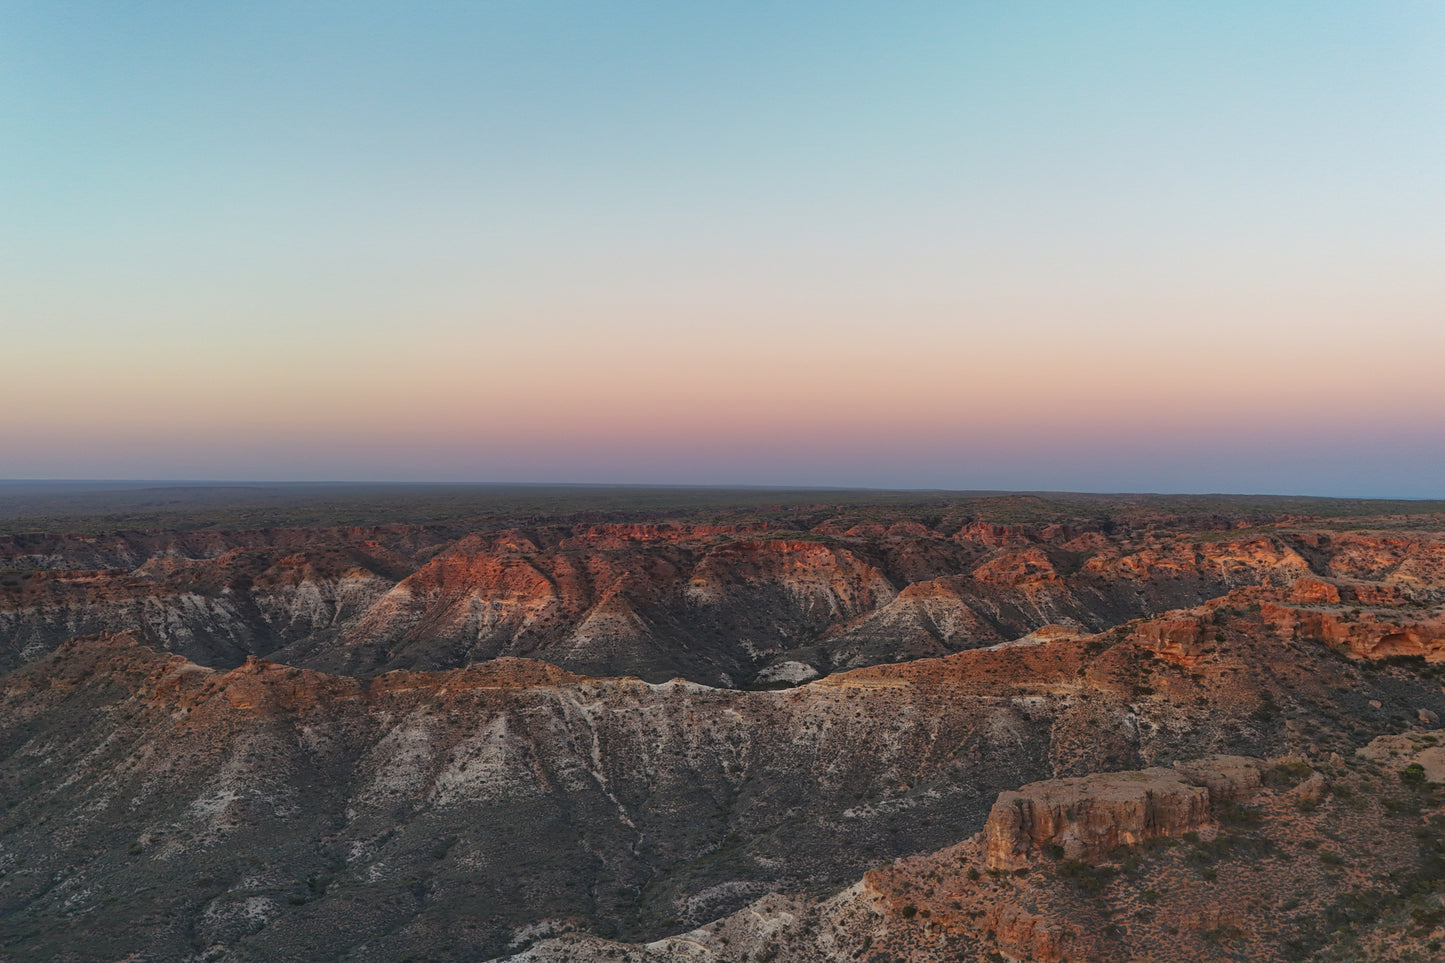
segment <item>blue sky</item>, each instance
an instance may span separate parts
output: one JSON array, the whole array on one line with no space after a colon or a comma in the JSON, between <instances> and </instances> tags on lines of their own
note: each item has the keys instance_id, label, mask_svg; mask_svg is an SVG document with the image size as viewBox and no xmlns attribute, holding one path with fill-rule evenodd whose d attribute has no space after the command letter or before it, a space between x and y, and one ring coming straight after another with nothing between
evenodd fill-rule
<instances>
[{"instance_id":1,"label":"blue sky","mask_svg":"<svg viewBox=\"0 0 1445 963\"><path fill-rule=\"evenodd\" d=\"M17 415L0 430L0 476L621 481L1445 494L1445 388L1436 371L1445 343L1445 8L1430 3L975 4L7 3L0 16L0 402Z\"/></svg>"}]
</instances>

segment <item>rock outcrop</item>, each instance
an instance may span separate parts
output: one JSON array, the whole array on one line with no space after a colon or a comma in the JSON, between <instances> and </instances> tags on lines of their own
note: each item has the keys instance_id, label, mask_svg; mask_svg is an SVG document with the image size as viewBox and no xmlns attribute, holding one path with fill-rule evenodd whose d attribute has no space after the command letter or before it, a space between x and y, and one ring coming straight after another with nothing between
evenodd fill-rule
<instances>
[{"instance_id":1,"label":"rock outcrop","mask_svg":"<svg viewBox=\"0 0 1445 963\"><path fill-rule=\"evenodd\" d=\"M1402 609L1394 605L1379 606L1368 612L1346 609L1343 604L1332 608L1283 604L1267 601L1262 604L1262 616L1281 637L1325 642L1355 659L1375 660L1397 656L1420 657L1429 662L1445 662L1445 615L1427 610Z\"/></svg>"},{"instance_id":2,"label":"rock outcrop","mask_svg":"<svg viewBox=\"0 0 1445 963\"><path fill-rule=\"evenodd\" d=\"M1216 805L1222 802L1240 802L1250 799L1262 786L1261 761L1250 757L1223 755L1211 755L1185 761L1176 761L1173 766L1188 783L1207 788L1211 803Z\"/></svg>"},{"instance_id":3,"label":"rock outcrop","mask_svg":"<svg viewBox=\"0 0 1445 963\"><path fill-rule=\"evenodd\" d=\"M1067 859L1098 860L1122 846L1132 846L1159 835L1175 837L1211 826L1209 789L1186 782L1179 770L1157 768L1141 771L1109 773L1033 783L1001 795L991 809L984 832L986 866L993 870L1011 870L1028 867L1052 846Z\"/></svg>"}]
</instances>

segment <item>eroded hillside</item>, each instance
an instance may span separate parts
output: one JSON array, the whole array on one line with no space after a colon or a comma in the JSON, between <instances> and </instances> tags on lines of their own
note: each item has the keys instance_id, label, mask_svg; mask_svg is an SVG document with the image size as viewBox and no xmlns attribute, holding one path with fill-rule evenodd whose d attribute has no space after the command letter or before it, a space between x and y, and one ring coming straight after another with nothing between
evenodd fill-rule
<instances>
[{"instance_id":1,"label":"eroded hillside","mask_svg":"<svg viewBox=\"0 0 1445 963\"><path fill-rule=\"evenodd\" d=\"M633 675L658 683L674 676L723 687L792 683L859 666L933 656L1010 641L1051 622L1093 633L1135 618L1201 603L1243 586L1287 586L1310 574L1338 581L1338 598L1367 606L1436 603L1445 544L1435 535L1312 532L1288 520L1237 532L1218 519L1133 517L1041 525L1002 525L943 516L866 523L820 513L813 517L732 524L663 523L544 525L471 531L444 526L10 537L0 540L0 665L17 666L78 635L131 630L146 642L215 668L232 668L251 656L356 676L400 668L439 670L504 656L538 658L586 675Z\"/></svg>"},{"instance_id":2,"label":"eroded hillside","mask_svg":"<svg viewBox=\"0 0 1445 963\"><path fill-rule=\"evenodd\" d=\"M1363 879L1430 866L1410 827L1430 827L1430 776L1411 788L1415 822L1386 823L1388 844L1344 840L1387 805L1391 764L1355 753L1384 735L1417 753L1445 710L1445 543L1425 525L1327 526L1290 518L1244 528L1222 521L1099 519L1032 525L830 516L778 531L769 523L616 522L461 530L430 527L13 538L4 637L15 668L0 679L0 959L486 959L527 950L536 959L694 952L716 959L789 958L1111 958L1185 927L1227 936L1248 958L1278 959L1256 948L1255 918L1194 871L1184 846L1212 846L1232 806L1251 807L1272 846L1348 805L1311 788L1318 813L1259 775L1296 760L1325 782L1358 790L1364 815L1329 824L1380 924L1434 904ZM1098 773L1140 771L1180 803L1133 826L1128 790ZM1320 880L1279 859L1257 885L1293 893ZM1128 886L1156 872L1171 885L1146 906ZM1254 842L1214 855L1245 874ZM1252 757L1214 778L1202 757ZM1197 926L1200 900L1223 907L1211 927ZM1063 780L1070 802L1047 804L1049 780ZM1400 940L1360 929L1361 946ZM1199 835L1175 849L1150 839Z\"/></svg>"}]
</instances>

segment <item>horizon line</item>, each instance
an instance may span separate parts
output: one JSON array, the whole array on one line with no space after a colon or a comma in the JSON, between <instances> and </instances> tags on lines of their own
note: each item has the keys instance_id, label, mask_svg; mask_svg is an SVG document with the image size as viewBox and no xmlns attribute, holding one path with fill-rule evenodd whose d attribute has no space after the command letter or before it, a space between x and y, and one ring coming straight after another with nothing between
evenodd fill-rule
<instances>
[{"instance_id":1,"label":"horizon line","mask_svg":"<svg viewBox=\"0 0 1445 963\"><path fill-rule=\"evenodd\" d=\"M431 488L638 489L709 491L859 493L937 495L982 497L1083 495L1101 497L1295 498L1335 501L1398 502L1426 502L1445 501L1445 496L1370 495L1330 495L1299 492L1147 490L1032 489L848 486L817 484L626 482L602 481L524 481L340 479L312 480L292 479L83 478L0 478L0 487L22 486L107 485L189 488L258 488L270 486L300 488L340 487Z\"/></svg>"}]
</instances>

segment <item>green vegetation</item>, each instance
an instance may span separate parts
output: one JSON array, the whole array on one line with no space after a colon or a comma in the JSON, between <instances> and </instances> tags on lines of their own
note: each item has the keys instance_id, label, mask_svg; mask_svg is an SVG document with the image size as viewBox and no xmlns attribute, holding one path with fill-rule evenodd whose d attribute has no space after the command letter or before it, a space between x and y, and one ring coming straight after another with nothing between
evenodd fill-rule
<instances>
[{"instance_id":1,"label":"green vegetation","mask_svg":"<svg viewBox=\"0 0 1445 963\"><path fill-rule=\"evenodd\" d=\"M1259 811L1251 807L1246 807L1232 801L1226 800L1217 807L1216 814L1221 823L1233 825L1253 825L1259 823L1262 817Z\"/></svg>"},{"instance_id":2,"label":"green vegetation","mask_svg":"<svg viewBox=\"0 0 1445 963\"><path fill-rule=\"evenodd\" d=\"M1426 786L1428 781L1424 767L1418 763L1411 763L1402 770L1398 775L1401 782L1413 788L1420 788Z\"/></svg>"},{"instance_id":3,"label":"green vegetation","mask_svg":"<svg viewBox=\"0 0 1445 963\"><path fill-rule=\"evenodd\" d=\"M1262 781L1266 787L1279 791L1292 789L1311 776L1314 772L1313 768L1307 763L1299 761L1280 763L1262 773Z\"/></svg>"},{"instance_id":4,"label":"green vegetation","mask_svg":"<svg viewBox=\"0 0 1445 963\"><path fill-rule=\"evenodd\" d=\"M1100 892L1116 872L1113 868L1105 866L1095 866L1081 860L1068 859L1059 862L1056 868L1057 873L1061 878L1073 880L1081 892L1092 895Z\"/></svg>"}]
</instances>

